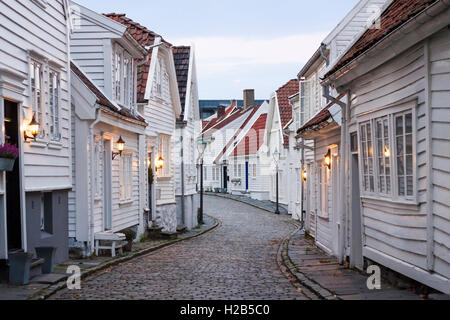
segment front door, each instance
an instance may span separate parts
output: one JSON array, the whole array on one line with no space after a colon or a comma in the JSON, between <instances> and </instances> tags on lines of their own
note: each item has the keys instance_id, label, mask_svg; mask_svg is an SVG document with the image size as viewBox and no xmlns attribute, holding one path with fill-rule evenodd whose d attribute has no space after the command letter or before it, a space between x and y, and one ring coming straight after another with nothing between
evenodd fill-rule
<instances>
[{"instance_id":1,"label":"front door","mask_svg":"<svg viewBox=\"0 0 450 320\"><path fill-rule=\"evenodd\" d=\"M103 175L104 197L104 204L103 208L104 222L104 230L112 230L112 187L111 178L112 170L111 166L112 158L112 149L111 140L104 140L103 168L104 170Z\"/></svg>"},{"instance_id":2,"label":"front door","mask_svg":"<svg viewBox=\"0 0 450 320\"><path fill-rule=\"evenodd\" d=\"M22 249L21 211L20 180L20 159L17 158L12 172L6 172L6 200L7 222L7 228L8 250ZM19 132L18 109L18 104L5 100L4 109L5 142L19 146Z\"/></svg>"},{"instance_id":3,"label":"front door","mask_svg":"<svg viewBox=\"0 0 450 320\"><path fill-rule=\"evenodd\" d=\"M223 169L223 187L225 191L226 193L227 191L228 185L228 181L227 166L224 166Z\"/></svg>"}]
</instances>

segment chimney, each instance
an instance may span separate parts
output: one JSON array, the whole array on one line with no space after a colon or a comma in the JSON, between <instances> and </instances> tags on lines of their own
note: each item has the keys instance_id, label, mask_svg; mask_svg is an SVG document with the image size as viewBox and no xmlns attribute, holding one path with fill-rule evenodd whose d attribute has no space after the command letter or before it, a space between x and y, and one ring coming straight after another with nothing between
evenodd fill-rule
<instances>
[{"instance_id":1,"label":"chimney","mask_svg":"<svg viewBox=\"0 0 450 320\"><path fill-rule=\"evenodd\" d=\"M245 89L243 95L244 102L243 107L244 109L248 107L254 106L255 102L255 90L253 89Z\"/></svg>"},{"instance_id":2,"label":"chimney","mask_svg":"<svg viewBox=\"0 0 450 320\"><path fill-rule=\"evenodd\" d=\"M217 117L218 119L224 116L226 111L226 107L222 105L219 105L217 108Z\"/></svg>"},{"instance_id":3,"label":"chimney","mask_svg":"<svg viewBox=\"0 0 450 320\"><path fill-rule=\"evenodd\" d=\"M237 100L236 99L232 99L230 102L230 104L232 107L236 107L237 105Z\"/></svg>"}]
</instances>

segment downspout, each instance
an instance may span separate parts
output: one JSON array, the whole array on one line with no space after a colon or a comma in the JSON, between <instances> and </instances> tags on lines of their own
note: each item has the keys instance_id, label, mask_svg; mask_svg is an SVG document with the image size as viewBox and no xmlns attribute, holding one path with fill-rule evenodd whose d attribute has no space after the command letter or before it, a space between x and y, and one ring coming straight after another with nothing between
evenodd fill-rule
<instances>
[{"instance_id":1,"label":"downspout","mask_svg":"<svg viewBox=\"0 0 450 320\"><path fill-rule=\"evenodd\" d=\"M323 92L323 96L341 107L342 120L341 125L341 139L340 156L339 171L344 174L340 179L339 183L340 195L339 212L338 247L338 255L339 263L343 264L345 257L345 225L346 203L346 193L345 189L346 183L345 183L347 175L346 173L347 151L347 133L346 135L347 127L346 123L347 121L347 110L348 104L341 101L330 95L327 91L326 86L322 86Z\"/></svg>"},{"instance_id":2,"label":"downspout","mask_svg":"<svg viewBox=\"0 0 450 320\"><path fill-rule=\"evenodd\" d=\"M100 121L100 113L101 109L97 104L96 109L96 116L94 122L93 121L89 127L90 139L90 179L90 205L91 205L89 217L89 234L90 238L89 243L89 252L92 252L93 248L94 240L94 208L95 204L94 193L93 178L95 174L94 167L94 128L96 124Z\"/></svg>"}]
</instances>

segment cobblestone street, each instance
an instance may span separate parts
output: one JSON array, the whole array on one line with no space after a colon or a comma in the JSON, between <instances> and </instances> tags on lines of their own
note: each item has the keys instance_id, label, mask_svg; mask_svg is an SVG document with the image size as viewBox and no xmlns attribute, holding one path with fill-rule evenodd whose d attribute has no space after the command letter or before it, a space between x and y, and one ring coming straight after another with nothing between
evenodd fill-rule
<instances>
[{"instance_id":1,"label":"cobblestone street","mask_svg":"<svg viewBox=\"0 0 450 320\"><path fill-rule=\"evenodd\" d=\"M51 297L53 299L197 299L308 299L290 281L281 271L277 263L277 254L281 241L296 229L289 216L278 216L236 201L207 196L205 196L205 213L221 220L222 224L215 230L202 236L182 242L109 269L95 276L90 277L83 281L81 290L70 291L66 289Z\"/></svg>"}]
</instances>

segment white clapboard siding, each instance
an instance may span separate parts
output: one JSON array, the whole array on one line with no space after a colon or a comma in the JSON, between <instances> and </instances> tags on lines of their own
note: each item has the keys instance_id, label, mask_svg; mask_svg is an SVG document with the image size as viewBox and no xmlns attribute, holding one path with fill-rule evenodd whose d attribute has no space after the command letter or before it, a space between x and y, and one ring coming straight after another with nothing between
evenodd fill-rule
<instances>
[{"instance_id":1,"label":"white clapboard siding","mask_svg":"<svg viewBox=\"0 0 450 320\"><path fill-rule=\"evenodd\" d=\"M450 124L450 31L446 29L433 36L430 40L429 57L430 55L431 91L431 148L433 163L432 167L433 183L433 211L435 269L434 271L450 279L450 136L449 132Z\"/></svg>"},{"instance_id":2,"label":"white clapboard siding","mask_svg":"<svg viewBox=\"0 0 450 320\"><path fill-rule=\"evenodd\" d=\"M62 136L60 145L52 149L51 146L37 147L35 143L25 143L23 147L24 151L24 187L25 191L48 189L68 189L71 185L71 170L69 137L70 139L70 112L68 86L68 69L67 27L63 1L49 1L45 8L41 8L31 1L22 0L18 1L0 1L0 33L7 36L2 39L0 49L0 67L5 67L21 74L29 79L29 50L39 53L49 60L61 66L60 72L61 82L61 101L60 108L61 126L60 131ZM29 98L29 81L24 81L26 98L23 102L25 107L32 107ZM48 92L43 92L47 100ZM50 137L46 136L44 140L49 141Z\"/></svg>"}]
</instances>

